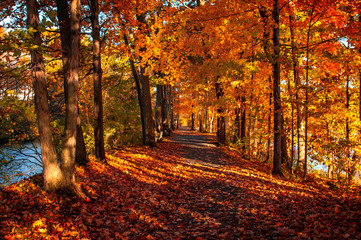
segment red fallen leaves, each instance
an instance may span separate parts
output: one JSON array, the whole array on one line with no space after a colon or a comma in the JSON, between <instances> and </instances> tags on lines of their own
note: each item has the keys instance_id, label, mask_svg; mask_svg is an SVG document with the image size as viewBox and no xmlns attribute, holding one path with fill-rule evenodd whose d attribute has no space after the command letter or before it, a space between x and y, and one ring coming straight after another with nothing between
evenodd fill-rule
<instances>
[{"instance_id":1,"label":"red fallen leaves","mask_svg":"<svg viewBox=\"0 0 361 240\"><path fill-rule=\"evenodd\" d=\"M361 205L358 197L344 197L342 192L335 192L316 182L304 184L274 178L269 174L270 170L268 166L243 160L235 153L223 148L219 149L199 145L194 149L191 144L177 141L177 137L188 138L184 133L173 136L170 141L165 141L153 149L137 147L108 152L109 167L93 161L86 167L77 169L77 178L90 199L82 200L67 196L46 193L41 190L41 176L37 176L0 190L0 239L7 239L233 239L284 239L301 238L354 239L361 238ZM192 138L203 136L193 133Z\"/></svg>"}]
</instances>

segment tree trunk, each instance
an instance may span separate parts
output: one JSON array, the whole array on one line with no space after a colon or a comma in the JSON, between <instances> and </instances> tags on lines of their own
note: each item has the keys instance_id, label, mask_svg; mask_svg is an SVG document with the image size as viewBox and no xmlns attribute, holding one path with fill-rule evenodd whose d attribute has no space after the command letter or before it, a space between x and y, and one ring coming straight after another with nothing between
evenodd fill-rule
<instances>
[{"instance_id":1,"label":"tree trunk","mask_svg":"<svg viewBox=\"0 0 361 240\"><path fill-rule=\"evenodd\" d=\"M313 5L311 12L310 20L307 33L306 52L306 73L305 100L305 131L304 140L305 138L304 144L305 142L304 157L304 179L305 179L307 175L307 171L308 153L307 155L308 149L308 100L308 96L309 88L308 90L309 76L309 46L311 30L313 16L315 9Z\"/></svg>"},{"instance_id":2,"label":"tree trunk","mask_svg":"<svg viewBox=\"0 0 361 240\"><path fill-rule=\"evenodd\" d=\"M79 166L85 166L89 161L88 155L86 149L85 143L83 135L83 131L81 126L81 122L79 112L78 110L77 125L77 132L76 145L75 164Z\"/></svg>"},{"instance_id":3,"label":"tree trunk","mask_svg":"<svg viewBox=\"0 0 361 240\"><path fill-rule=\"evenodd\" d=\"M282 163L286 163L289 167L290 159L288 154L287 141L287 134L285 130L284 122L284 118L282 112L281 115L281 132L282 130L281 139L281 148L282 154L281 152L282 158Z\"/></svg>"},{"instance_id":4,"label":"tree trunk","mask_svg":"<svg viewBox=\"0 0 361 240\"><path fill-rule=\"evenodd\" d=\"M245 96L242 96L241 99L241 114L240 131L240 137L242 149L244 152L246 148L246 100Z\"/></svg>"},{"instance_id":5,"label":"tree trunk","mask_svg":"<svg viewBox=\"0 0 361 240\"><path fill-rule=\"evenodd\" d=\"M273 94L271 91L269 94L269 101L268 118L268 126L267 131L268 129L267 147L267 155L266 160L269 161L270 161L271 157L271 142L272 124L272 100ZM272 79L273 78L269 77L270 88L272 88Z\"/></svg>"},{"instance_id":6,"label":"tree trunk","mask_svg":"<svg viewBox=\"0 0 361 240\"><path fill-rule=\"evenodd\" d=\"M31 58L31 66L33 82L33 87L35 95L35 108L36 112L41 146L43 169L43 174L45 190L50 191L54 191L62 187L63 175L59 166L52 134L48 102L47 87L45 75L45 69L43 56L41 52L42 39L40 33L37 29L39 24L38 4L36 0L26 0L27 12L27 23L28 29L31 29L30 33L34 47L30 48Z\"/></svg>"},{"instance_id":7,"label":"tree trunk","mask_svg":"<svg viewBox=\"0 0 361 240\"><path fill-rule=\"evenodd\" d=\"M93 49L93 73L94 95L94 126L95 148L95 158L99 161L106 162L104 143L103 115L102 87L102 79L101 56L100 36L99 15L99 4L98 0L91 0L91 13L92 27Z\"/></svg>"},{"instance_id":8,"label":"tree trunk","mask_svg":"<svg viewBox=\"0 0 361 240\"><path fill-rule=\"evenodd\" d=\"M68 2L64 0L57 0L57 15L59 23L60 35L61 40L62 56L63 69L64 87L64 92L65 98L67 98L68 90L67 84L69 75L69 53L68 53L70 45L70 22ZM76 151L76 164L81 165L85 165L89 161L85 145L83 133L81 125L81 121L78 110L77 125L77 135L76 142L77 140L76 146L77 144Z\"/></svg>"},{"instance_id":9,"label":"tree trunk","mask_svg":"<svg viewBox=\"0 0 361 240\"><path fill-rule=\"evenodd\" d=\"M219 145L222 145L227 144L227 120L225 116L224 115L224 110L221 104L220 104L217 109L217 141ZM217 80L215 84L216 94L217 100L221 100L223 97L224 93L223 89L222 84L219 79L219 77L217 77Z\"/></svg>"},{"instance_id":10,"label":"tree trunk","mask_svg":"<svg viewBox=\"0 0 361 240\"><path fill-rule=\"evenodd\" d=\"M64 180L65 188L72 188L74 180L75 160L76 141L77 131L78 103L78 92L79 70L80 30L80 0L72 0L71 3L70 12L71 40L69 52L69 76L67 79L67 92L65 101L66 105L65 130L61 160L61 168L64 175Z\"/></svg>"},{"instance_id":11,"label":"tree trunk","mask_svg":"<svg viewBox=\"0 0 361 240\"><path fill-rule=\"evenodd\" d=\"M241 126L240 116L241 114L241 107L236 107L235 112L235 118L234 122L235 128L233 140L234 143L238 142L240 140ZM239 101L239 97L238 96L236 101Z\"/></svg>"},{"instance_id":12,"label":"tree trunk","mask_svg":"<svg viewBox=\"0 0 361 240\"><path fill-rule=\"evenodd\" d=\"M265 54L270 63L272 63L270 48L270 43L269 45L270 39L270 33L267 21L268 20L268 16L267 9L262 6L259 8L259 12L262 19L263 27L263 43L262 43ZM271 91L269 94L269 103L268 126L267 130L268 130L267 148L266 161L269 161L271 157L271 139L272 125L271 121L272 111L272 99L273 95ZM273 78L269 77L269 86L271 90L273 87L272 79Z\"/></svg>"},{"instance_id":13,"label":"tree trunk","mask_svg":"<svg viewBox=\"0 0 361 240\"><path fill-rule=\"evenodd\" d=\"M192 106L191 121L191 130L195 130L195 122L193 110L193 106Z\"/></svg>"},{"instance_id":14,"label":"tree trunk","mask_svg":"<svg viewBox=\"0 0 361 240\"><path fill-rule=\"evenodd\" d=\"M213 128L214 116L214 109L213 109L211 118L209 122L209 127L210 131L208 132L212 133L213 132Z\"/></svg>"},{"instance_id":15,"label":"tree trunk","mask_svg":"<svg viewBox=\"0 0 361 240\"><path fill-rule=\"evenodd\" d=\"M171 131L176 129L174 114L174 97L173 90L171 85L168 85L169 90L168 93L168 105L169 110L168 110L170 117L169 115L170 123L170 129Z\"/></svg>"},{"instance_id":16,"label":"tree trunk","mask_svg":"<svg viewBox=\"0 0 361 240\"><path fill-rule=\"evenodd\" d=\"M155 140L154 123L151 98L149 76L145 75L145 66L139 66L139 75L141 86L141 92L142 102L144 131L143 132L144 136L143 140L144 145L149 146L155 146ZM143 31L147 32L146 13L136 15L137 20L142 24L138 28L139 31ZM142 47L139 52L146 52L146 47ZM141 62L141 56L140 59Z\"/></svg>"},{"instance_id":17,"label":"tree trunk","mask_svg":"<svg viewBox=\"0 0 361 240\"><path fill-rule=\"evenodd\" d=\"M162 124L162 128L165 136L169 136L171 132L171 130L169 126L169 108L170 110L169 98L168 94L167 87L166 85L162 85L160 88L160 98L161 108Z\"/></svg>"},{"instance_id":18,"label":"tree trunk","mask_svg":"<svg viewBox=\"0 0 361 240\"><path fill-rule=\"evenodd\" d=\"M159 134L159 139L162 139L163 137L162 117L161 113L161 109L162 93L162 85L157 85L156 88L157 89L156 93L156 97L155 118L156 130Z\"/></svg>"},{"instance_id":19,"label":"tree trunk","mask_svg":"<svg viewBox=\"0 0 361 240\"><path fill-rule=\"evenodd\" d=\"M289 17L290 25L291 44L292 52L293 70L294 80L296 91L295 97L296 107L296 117L297 121L296 125L297 139L297 154L298 159L297 164L297 168L299 167L300 157L300 149L301 151L300 144L301 139L300 136L300 128L301 124L300 123L301 119L300 114L301 116L300 109L300 105L299 101L300 101L299 93L300 81L298 68L299 68L298 56L297 45L296 47L294 28L295 21L295 17L293 13L291 13ZM293 113L294 111L292 107L292 154L291 158L292 166L294 161L294 157L293 150L294 152L293 129ZM304 159L301 160L304 161Z\"/></svg>"},{"instance_id":20,"label":"tree trunk","mask_svg":"<svg viewBox=\"0 0 361 240\"><path fill-rule=\"evenodd\" d=\"M273 38L274 52L273 75L273 85L274 107L274 146L273 167L272 174L277 175L283 175L281 167L282 159L282 147L281 136L282 132L281 123L281 107L280 84L280 50L279 27L279 4L278 0L274 0L273 18L276 25L273 29Z\"/></svg>"},{"instance_id":21,"label":"tree trunk","mask_svg":"<svg viewBox=\"0 0 361 240\"><path fill-rule=\"evenodd\" d=\"M130 55L129 58L129 60L133 77L136 85L137 94L138 100L141 116L142 133L142 137L143 145L145 145L146 144L145 139L146 134L145 127L144 107L142 95L142 90L141 83L139 77L139 75L136 69L134 61L132 55ZM129 45L128 39L126 34L124 34L123 37L124 37L124 41L126 45Z\"/></svg>"},{"instance_id":22,"label":"tree trunk","mask_svg":"<svg viewBox=\"0 0 361 240\"><path fill-rule=\"evenodd\" d=\"M143 104L145 128L145 145L147 146L151 146L151 147L155 145L154 121L153 118L151 100L150 87L149 80L149 76L144 75L144 69L141 65L140 68L140 77L142 85L142 92Z\"/></svg>"}]
</instances>

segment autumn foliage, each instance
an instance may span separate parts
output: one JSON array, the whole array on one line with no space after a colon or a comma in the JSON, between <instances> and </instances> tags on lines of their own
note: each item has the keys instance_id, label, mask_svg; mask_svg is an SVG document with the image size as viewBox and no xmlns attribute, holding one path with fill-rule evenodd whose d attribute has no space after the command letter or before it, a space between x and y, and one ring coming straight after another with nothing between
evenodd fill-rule
<instances>
[{"instance_id":1,"label":"autumn foliage","mask_svg":"<svg viewBox=\"0 0 361 240\"><path fill-rule=\"evenodd\" d=\"M304 183L279 179L272 177L270 166L242 159L236 152L214 146L214 135L205 134L201 135L178 130L175 135L152 149L141 147L121 148L107 153L108 165L93 161L86 167L77 168L76 176L90 199L81 200L70 196L43 192L41 176L36 176L0 190L0 204L1 222L0 237L5 239L177 239L276 238L280 239L303 238L353 239L361 237L359 225L360 213L360 196L354 192L345 193L341 190L331 188L318 178L311 177Z\"/></svg>"},{"instance_id":2,"label":"autumn foliage","mask_svg":"<svg viewBox=\"0 0 361 240\"><path fill-rule=\"evenodd\" d=\"M71 1L5 0L0 3L0 104L1 142L21 144L24 140L41 139L43 174L0 189L0 239L222 239L295 238L360 239L360 201L357 187L360 183L361 149L361 2L354 0L211 0L173 1L147 0ZM192 131L175 131L186 124Z\"/></svg>"}]
</instances>

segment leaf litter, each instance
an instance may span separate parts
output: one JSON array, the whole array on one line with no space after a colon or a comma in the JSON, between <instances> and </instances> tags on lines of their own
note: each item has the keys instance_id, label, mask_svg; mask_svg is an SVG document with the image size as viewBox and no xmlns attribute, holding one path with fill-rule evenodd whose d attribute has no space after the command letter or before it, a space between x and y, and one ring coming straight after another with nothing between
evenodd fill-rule
<instances>
[{"instance_id":1,"label":"leaf litter","mask_svg":"<svg viewBox=\"0 0 361 240\"><path fill-rule=\"evenodd\" d=\"M361 239L361 206L358 192L346 194L344 190L332 190L319 179L312 178L304 182L275 178L270 174L271 168L266 164L245 160L235 152L223 147L214 147L210 144L196 145L202 141L210 143L213 135L181 131L177 131L173 136L160 143L154 148L136 146L112 150L107 153L108 165L92 161L85 167L77 168L77 180L91 200L86 201L62 194L47 193L42 190L42 176L38 175L4 188L0 190L0 239L195 239Z\"/></svg>"}]
</instances>

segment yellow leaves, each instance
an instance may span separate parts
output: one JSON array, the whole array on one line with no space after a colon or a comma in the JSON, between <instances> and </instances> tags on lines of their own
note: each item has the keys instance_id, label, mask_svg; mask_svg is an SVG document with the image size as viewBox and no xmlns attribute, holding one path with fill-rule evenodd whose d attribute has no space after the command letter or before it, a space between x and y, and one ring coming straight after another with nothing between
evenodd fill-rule
<instances>
[{"instance_id":1,"label":"yellow leaves","mask_svg":"<svg viewBox=\"0 0 361 240\"><path fill-rule=\"evenodd\" d=\"M47 232L46 219L42 217L42 218L39 219L35 221L32 225L33 228L37 231L41 233L45 233Z\"/></svg>"}]
</instances>

